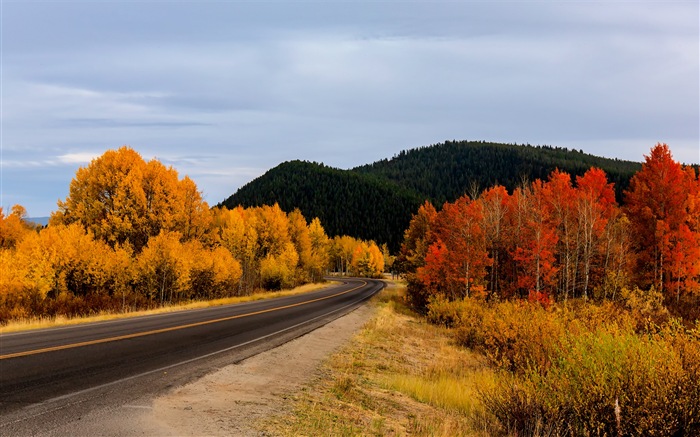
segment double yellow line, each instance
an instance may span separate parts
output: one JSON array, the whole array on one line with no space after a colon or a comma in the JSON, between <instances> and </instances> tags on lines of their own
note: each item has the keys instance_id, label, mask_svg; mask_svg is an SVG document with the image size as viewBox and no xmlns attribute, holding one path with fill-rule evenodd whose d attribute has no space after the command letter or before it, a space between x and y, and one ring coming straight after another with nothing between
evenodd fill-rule
<instances>
[{"instance_id":1,"label":"double yellow line","mask_svg":"<svg viewBox=\"0 0 700 437\"><path fill-rule=\"evenodd\" d=\"M241 318L272 312L309 304L329 299L346 294L366 286L368 282L362 281L363 285L341 292L335 294L298 303L232 316L160 329L153 330L87 341L32 350L2 355L0 355L0 360L15 358L68 349L110 342L135 338L162 333L206 325Z\"/></svg>"}]
</instances>

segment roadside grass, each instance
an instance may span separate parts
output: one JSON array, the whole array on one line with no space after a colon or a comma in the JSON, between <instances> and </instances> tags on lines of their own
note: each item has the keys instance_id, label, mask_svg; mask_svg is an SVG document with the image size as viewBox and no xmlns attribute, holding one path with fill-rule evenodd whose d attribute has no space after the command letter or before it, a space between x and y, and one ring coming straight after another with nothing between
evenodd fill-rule
<instances>
[{"instance_id":1,"label":"roadside grass","mask_svg":"<svg viewBox=\"0 0 700 437\"><path fill-rule=\"evenodd\" d=\"M94 315L82 317L69 317L63 316L32 318L20 320L12 320L6 325L0 327L0 334L23 331L73 325L141 316L165 313L193 309L197 309L241 303L288 296L306 293L319 290L328 287L333 283L320 283L306 284L293 289L274 292L266 291L257 292L250 295L207 300L186 302L178 304L168 305L150 310L132 311L115 313L111 312L104 312Z\"/></svg>"},{"instance_id":2,"label":"roadside grass","mask_svg":"<svg viewBox=\"0 0 700 437\"><path fill-rule=\"evenodd\" d=\"M264 431L276 435L297 436L404 435L449 436L467 435L482 436L492 435L501 431L493 425L496 421L485 409L480 400L479 391L494 386L496 379L495 373L482 356L454 344L452 331L429 324L423 319L407 310L404 304L405 285L389 281L389 286L373 299L377 314L345 348L330 357L324 365L321 377L293 398L294 412L262 424Z\"/></svg>"}]
</instances>

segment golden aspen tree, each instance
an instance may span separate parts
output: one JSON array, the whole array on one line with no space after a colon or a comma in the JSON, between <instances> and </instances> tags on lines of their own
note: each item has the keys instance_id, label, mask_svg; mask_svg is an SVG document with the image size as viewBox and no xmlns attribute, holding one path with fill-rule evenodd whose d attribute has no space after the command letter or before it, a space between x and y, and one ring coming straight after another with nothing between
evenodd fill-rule
<instances>
[{"instance_id":1,"label":"golden aspen tree","mask_svg":"<svg viewBox=\"0 0 700 437\"><path fill-rule=\"evenodd\" d=\"M381 251L374 241L366 242L362 241L358 241L354 247L351 264L353 274L363 277L378 277L382 274L384 267L383 255Z\"/></svg>"},{"instance_id":2,"label":"golden aspen tree","mask_svg":"<svg viewBox=\"0 0 700 437\"><path fill-rule=\"evenodd\" d=\"M179 199L178 204L181 205L181 211L177 214L175 222L175 228L181 232L185 241L194 239L199 241L208 242L212 226L212 215L207 203L203 199L201 194L193 180L186 176L178 182L177 190Z\"/></svg>"},{"instance_id":3,"label":"golden aspen tree","mask_svg":"<svg viewBox=\"0 0 700 437\"><path fill-rule=\"evenodd\" d=\"M20 261L15 250L4 249L0 249L0 265L2 269L2 274L0 274L0 324L11 319L22 318L29 316L29 310L27 304L31 299L36 289L36 285L30 280L27 266Z\"/></svg>"},{"instance_id":4,"label":"golden aspen tree","mask_svg":"<svg viewBox=\"0 0 700 437\"><path fill-rule=\"evenodd\" d=\"M311 242L311 256L310 269L311 279L313 282L321 280L326 271L329 266L330 256L330 241L319 219L318 218L314 218L309 225L309 234Z\"/></svg>"},{"instance_id":5,"label":"golden aspen tree","mask_svg":"<svg viewBox=\"0 0 700 437\"><path fill-rule=\"evenodd\" d=\"M31 231L31 227L23 220L26 218L26 209L20 205L14 205L9 215L5 216L1 206L0 209L0 249L5 249L14 248L18 242L22 240Z\"/></svg>"},{"instance_id":6,"label":"golden aspen tree","mask_svg":"<svg viewBox=\"0 0 700 437\"><path fill-rule=\"evenodd\" d=\"M150 301L159 303L172 302L173 297L178 298L181 292L187 287L189 280L188 262L184 257L185 252L180 241L181 235L176 232L163 231L158 235L151 238L147 245L137 257L135 268L135 277L137 284L137 290Z\"/></svg>"},{"instance_id":7,"label":"golden aspen tree","mask_svg":"<svg viewBox=\"0 0 700 437\"><path fill-rule=\"evenodd\" d=\"M310 278L309 272L312 261L312 246L311 239L306 221L299 209L295 209L288 214L289 230L289 235L298 255L298 263L296 270L297 283L307 283Z\"/></svg>"},{"instance_id":8,"label":"golden aspen tree","mask_svg":"<svg viewBox=\"0 0 700 437\"><path fill-rule=\"evenodd\" d=\"M275 205L258 207L253 209L258 219L254 223L258 235L259 247L259 255L261 259L268 255L278 256L285 250L286 244L291 242L289 234L289 228L287 216L281 209L277 203L273 204Z\"/></svg>"},{"instance_id":9,"label":"golden aspen tree","mask_svg":"<svg viewBox=\"0 0 700 437\"><path fill-rule=\"evenodd\" d=\"M239 282L239 294L244 294L252 291L257 277L258 263L257 255L260 251L257 229L257 217L253 211L245 209L239 206L231 210L224 208L218 209L215 214L215 219L219 243L225 248L239 261L242 271Z\"/></svg>"},{"instance_id":10,"label":"golden aspen tree","mask_svg":"<svg viewBox=\"0 0 700 437\"><path fill-rule=\"evenodd\" d=\"M293 286L293 281L295 269L298 262L298 255L292 243L288 242L285 247L279 255L274 255L269 252L260 264L260 273L262 286L266 289L271 290L279 290L283 288L287 288Z\"/></svg>"},{"instance_id":11,"label":"golden aspen tree","mask_svg":"<svg viewBox=\"0 0 700 437\"><path fill-rule=\"evenodd\" d=\"M237 294L238 284L242 275L242 271L241 264L233 256L229 251L222 247L217 247L210 252L211 264L209 268L213 274L215 295L209 297L225 297Z\"/></svg>"},{"instance_id":12,"label":"golden aspen tree","mask_svg":"<svg viewBox=\"0 0 700 437\"><path fill-rule=\"evenodd\" d=\"M110 150L94 160L86 167L80 167L70 185L69 196L64 200L58 202L58 210L51 216L51 224L64 224L79 223L98 239L108 242L112 246L129 242L137 254L147 244L149 239L163 231L186 231L187 235L181 233L185 239L200 238L208 227L207 206L191 180L180 181L177 172L171 167L167 167L155 159L147 162L134 149L124 146L116 150Z\"/></svg>"},{"instance_id":13,"label":"golden aspen tree","mask_svg":"<svg viewBox=\"0 0 700 437\"><path fill-rule=\"evenodd\" d=\"M336 259L336 270L342 275L348 275L350 272L353 255L356 245L356 240L351 237L345 235L343 236L336 236L333 240L332 250Z\"/></svg>"}]
</instances>

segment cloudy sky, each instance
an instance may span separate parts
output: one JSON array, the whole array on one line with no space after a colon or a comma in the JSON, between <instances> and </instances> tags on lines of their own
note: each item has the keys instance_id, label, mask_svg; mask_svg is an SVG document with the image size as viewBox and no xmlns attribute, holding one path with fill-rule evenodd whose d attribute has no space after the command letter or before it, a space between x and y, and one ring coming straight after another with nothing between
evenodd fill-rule
<instances>
[{"instance_id":1,"label":"cloudy sky","mask_svg":"<svg viewBox=\"0 0 700 437\"><path fill-rule=\"evenodd\" d=\"M48 215L65 196L75 171L106 150L128 143L148 159L157 158L193 178L211 204L218 203L242 185L285 160L306 159L345 169L392 156L402 150L454 139L541 144L581 149L591 154L640 161L656 142L668 142L677 161L700 163L699 12L698 1L262 1L3 1L2 6L2 207L22 203L32 216Z\"/></svg>"}]
</instances>

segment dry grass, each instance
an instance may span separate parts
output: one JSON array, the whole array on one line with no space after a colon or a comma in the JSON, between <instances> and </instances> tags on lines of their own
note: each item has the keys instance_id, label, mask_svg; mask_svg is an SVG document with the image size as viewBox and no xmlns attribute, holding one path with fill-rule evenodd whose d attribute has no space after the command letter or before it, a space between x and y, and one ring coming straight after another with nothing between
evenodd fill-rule
<instances>
[{"instance_id":1,"label":"dry grass","mask_svg":"<svg viewBox=\"0 0 700 437\"><path fill-rule=\"evenodd\" d=\"M451 331L431 325L407 311L403 303L404 288L393 282L375 301L377 314L345 349L334 355L327 361L321 378L294 399L295 413L265 424L265 431L275 435L311 436L342 435L420 435L430 436L491 435L498 431L490 425L495 421L485 411L479 399L478 392L483 386L493 384L496 377L481 356L453 344Z\"/></svg>"},{"instance_id":2,"label":"dry grass","mask_svg":"<svg viewBox=\"0 0 700 437\"><path fill-rule=\"evenodd\" d=\"M7 325L0 327L0 334L6 333L71 325L118 319L171 312L241 303L300 294L318 290L332 285L332 283L318 283L314 284L306 284L293 289L276 292L262 291L250 295L184 303L148 310L119 313L110 313L106 312L91 316L70 318L65 316L26 319L10 321Z\"/></svg>"}]
</instances>

